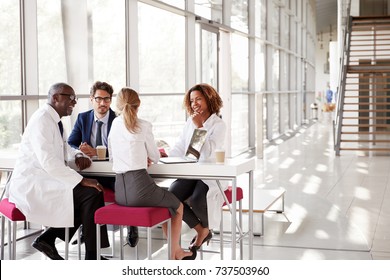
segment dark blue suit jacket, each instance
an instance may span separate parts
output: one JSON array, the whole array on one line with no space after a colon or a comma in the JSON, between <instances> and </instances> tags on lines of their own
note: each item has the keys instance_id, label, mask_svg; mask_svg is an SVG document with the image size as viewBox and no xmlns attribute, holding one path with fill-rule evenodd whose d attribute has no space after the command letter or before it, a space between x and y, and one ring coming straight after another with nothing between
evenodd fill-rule
<instances>
[{"instance_id":1,"label":"dark blue suit jacket","mask_svg":"<svg viewBox=\"0 0 390 280\"><path fill-rule=\"evenodd\" d=\"M72 131L68 139L68 143L74 148L78 149L81 143L85 142L92 146L91 141L91 135L92 127L94 120L94 113L93 109L82 113L79 113L76 122ZM116 116L115 112L110 108L109 111L109 117L108 122L107 131L109 134L111 127L112 123Z\"/></svg>"}]
</instances>

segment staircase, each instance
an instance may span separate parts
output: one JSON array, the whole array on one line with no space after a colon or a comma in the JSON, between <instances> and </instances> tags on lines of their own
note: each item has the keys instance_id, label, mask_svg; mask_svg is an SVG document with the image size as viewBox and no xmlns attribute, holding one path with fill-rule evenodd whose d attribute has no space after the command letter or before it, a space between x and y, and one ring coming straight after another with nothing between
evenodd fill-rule
<instances>
[{"instance_id":1,"label":"staircase","mask_svg":"<svg viewBox=\"0 0 390 280\"><path fill-rule=\"evenodd\" d=\"M339 87L339 92L335 125L335 147L336 155L343 151L361 151L366 154L371 152L389 154L390 150L390 16L385 17L351 17L347 27L342 68Z\"/></svg>"}]
</instances>

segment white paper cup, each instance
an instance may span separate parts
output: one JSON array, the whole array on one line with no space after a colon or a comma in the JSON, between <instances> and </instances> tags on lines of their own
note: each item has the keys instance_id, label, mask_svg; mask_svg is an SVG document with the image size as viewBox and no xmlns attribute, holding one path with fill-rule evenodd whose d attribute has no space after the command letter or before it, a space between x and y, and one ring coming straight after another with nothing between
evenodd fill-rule
<instances>
[{"instance_id":1,"label":"white paper cup","mask_svg":"<svg viewBox=\"0 0 390 280\"><path fill-rule=\"evenodd\" d=\"M99 146L96 147L97 155L97 156L99 160L103 160L106 159L106 150L107 148L103 145Z\"/></svg>"},{"instance_id":2,"label":"white paper cup","mask_svg":"<svg viewBox=\"0 0 390 280\"><path fill-rule=\"evenodd\" d=\"M225 151L223 150L216 150L215 153L216 163L221 164L223 164L225 161Z\"/></svg>"}]
</instances>

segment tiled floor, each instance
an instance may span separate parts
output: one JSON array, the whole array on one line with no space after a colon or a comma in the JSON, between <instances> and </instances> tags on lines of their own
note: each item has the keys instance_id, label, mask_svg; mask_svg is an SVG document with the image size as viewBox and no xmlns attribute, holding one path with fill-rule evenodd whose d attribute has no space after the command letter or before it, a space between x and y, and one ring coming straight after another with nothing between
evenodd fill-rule
<instances>
[{"instance_id":1,"label":"tiled floor","mask_svg":"<svg viewBox=\"0 0 390 280\"><path fill-rule=\"evenodd\" d=\"M255 175L255 189L265 189L282 188L286 190L284 214L266 213L264 236L256 236L254 240L254 258L261 260L320 260L325 259L334 260L343 259L347 260L390 259L390 161L388 155L361 156L356 153L343 153L338 157L334 155L332 128L329 117L301 129L292 137L270 144L265 150L263 159L258 159ZM45 257L30 246L34 236L17 242L17 259L45 259ZM162 241L154 240L154 249L158 250L154 255L154 259L166 259L166 249ZM184 226L182 238L183 248L192 238L194 233ZM134 259L136 249L125 246L125 259ZM141 238L139 253L141 259L145 257L145 240ZM205 252L202 259L219 259L219 254ZM219 249L219 242L213 241L203 249L212 250ZM77 259L76 246L71 246L70 259ZM230 259L230 245L226 242L224 258ZM259 229L260 223L259 217L255 214L255 232ZM238 180L240 185L245 188L247 178L244 176ZM248 257L247 239L245 240L244 259ZM63 253L63 243L58 243L59 254ZM161 230L157 229L153 232L157 237L161 237ZM118 245L116 243L116 256L112 259L118 259L119 254ZM226 223L225 230L230 227ZM229 220L227 215L225 221ZM23 234L20 230L19 236Z\"/></svg>"}]
</instances>

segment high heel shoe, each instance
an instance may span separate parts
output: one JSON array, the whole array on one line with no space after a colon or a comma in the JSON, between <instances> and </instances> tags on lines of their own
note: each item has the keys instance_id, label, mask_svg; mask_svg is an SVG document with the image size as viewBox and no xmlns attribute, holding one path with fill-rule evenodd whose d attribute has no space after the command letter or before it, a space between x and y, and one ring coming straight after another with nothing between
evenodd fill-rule
<instances>
[{"instance_id":1,"label":"high heel shoe","mask_svg":"<svg viewBox=\"0 0 390 280\"><path fill-rule=\"evenodd\" d=\"M196 237L195 236L191 242L189 249L192 251L193 248L195 251L199 250L201 246L205 243L208 245L209 245L209 243L212 237L212 233L210 229L208 235L204 238L201 244L202 245L196 246L198 245L193 245L193 244L195 241Z\"/></svg>"},{"instance_id":2,"label":"high heel shoe","mask_svg":"<svg viewBox=\"0 0 390 280\"><path fill-rule=\"evenodd\" d=\"M191 249L189 250L193 253L191 254L193 255L184 257L180 260L195 260L197 256L197 250L193 249Z\"/></svg>"}]
</instances>

